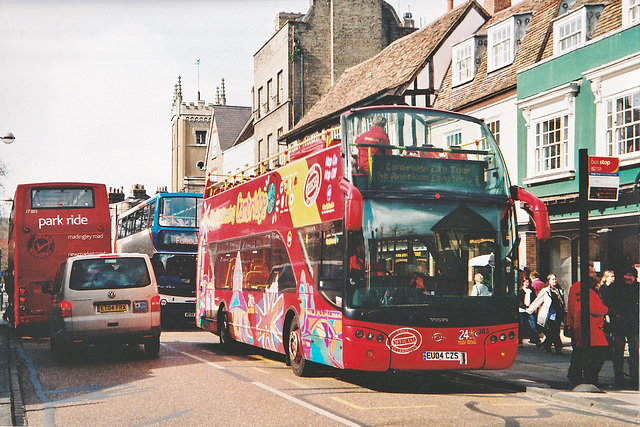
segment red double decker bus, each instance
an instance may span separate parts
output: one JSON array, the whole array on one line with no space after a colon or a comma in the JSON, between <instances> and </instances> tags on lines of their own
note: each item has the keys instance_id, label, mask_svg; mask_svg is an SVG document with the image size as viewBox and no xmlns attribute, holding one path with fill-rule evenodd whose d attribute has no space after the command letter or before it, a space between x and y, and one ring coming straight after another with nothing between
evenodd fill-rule
<instances>
[{"instance_id":1,"label":"red double decker bus","mask_svg":"<svg viewBox=\"0 0 640 427\"><path fill-rule=\"evenodd\" d=\"M303 375L310 362L363 371L481 369L501 369L511 367L517 352L516 274L519 242L515 217L515 199L525 200L531 208L539 238L549 238L549 223L545 205L525 191L510 185L505 164L495 140L482 121L463 115L424 108L393 106L356 109L342 115L340 128L315 137L287 152L285 165L245 181L241 175L206 185L199 239L196 325L219 335L223 345L237 341L285 354L296 375Z\"/></svg>"},{"instance_id":2,"label":"red double decker bus","mask_svg":"<svg viewBox=\"0 0 640 427\"><path fill-rule=\"evenodd\" d=\"M9 304L7 310L8 320L16 329L32 325L48 323L48 317L51 301L51 287L59 265L70 256L95 253L110 252L111 245L110 218L105 184L62 182L47 183L25 184L18 185L15 194L9 222L9 254L6 281Z\"/></svg>"}]
</instances>

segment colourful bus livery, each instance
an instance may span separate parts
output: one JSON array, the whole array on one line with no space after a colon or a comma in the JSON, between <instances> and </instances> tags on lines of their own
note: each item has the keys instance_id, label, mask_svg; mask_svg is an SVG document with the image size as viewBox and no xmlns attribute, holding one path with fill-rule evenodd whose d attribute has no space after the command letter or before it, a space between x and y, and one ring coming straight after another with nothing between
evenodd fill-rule
<instances>
[{"instance_id":1,"label":"colourful bus livery","mask_svg":"<svg viewBox=\"0 0 640 427\"><path fill-rule=\"evenodd\" d=\"M311 362L347 369L370 371L403 370L504 369L512 365L517 351L517 308L515 300L518 245L514 200L521 199L531 206L539 239L549 238L548 213L541 202L522 189L510 186L502 156L488 128L480 121L464 115L422 108L391 106L356 109L342 115L340 129L330 130L288 151L289 161L272 171L246 181L241 176L207 184L199 233L196 325L219 335L225 346L237 341L285 354L295 374L302 375ZM474 277L485 281L483 296L474 296Z\"/></svg>"},{"instance_id":2,"label":"colourful bus livery","mask_svg":"<svg viewBox=\"0 0 640 427\"><path fill-rule=\"evenodd\" d=\"M17 186L9 224L9 253L7 275L7 289L9 296L8 319L15 328L31 325L41 325L47 323L51 300L51 286L60 263L69 257L79 255L110 252L111 242L108 203L105 184L64 182L23 184Z\"/></svg>"}]
</instances>

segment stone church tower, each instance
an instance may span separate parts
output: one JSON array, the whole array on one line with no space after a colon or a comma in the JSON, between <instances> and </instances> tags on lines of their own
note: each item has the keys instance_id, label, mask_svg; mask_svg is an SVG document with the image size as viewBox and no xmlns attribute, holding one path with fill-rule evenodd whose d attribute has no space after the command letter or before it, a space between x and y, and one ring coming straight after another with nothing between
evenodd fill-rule
<instances>
[{"instance_id":1,"label":"stone church tower","mask_svg":"<svg viewBox=\"0 0 640 427\"><path fill-rule=\"evenodd\" d=\"M171 113L172 133L172 165L171 192L204 192L206 175L204 166L208 137L214 105L212 104L205 105L205 101L198 99L197 104L183 102L181 82L181 77L178 77L178 82L175 86Z\"/></svg>"}]
</instances>

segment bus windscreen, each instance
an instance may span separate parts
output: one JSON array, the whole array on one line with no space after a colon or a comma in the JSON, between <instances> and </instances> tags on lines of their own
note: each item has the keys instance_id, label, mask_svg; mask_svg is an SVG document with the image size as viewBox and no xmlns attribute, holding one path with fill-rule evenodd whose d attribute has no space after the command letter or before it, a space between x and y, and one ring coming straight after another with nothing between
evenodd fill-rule
<instances>
[{"instance_id":1,"label":"bus windscreen","mask_svg":"<svg viewBox=\"0 0 640 427\"><path fill-rule=\"evenodd\" d=\"M92 188L35 188L31 190L31 209L62 208L94 208L94 192Z\"/></svg>"}]
</instances>

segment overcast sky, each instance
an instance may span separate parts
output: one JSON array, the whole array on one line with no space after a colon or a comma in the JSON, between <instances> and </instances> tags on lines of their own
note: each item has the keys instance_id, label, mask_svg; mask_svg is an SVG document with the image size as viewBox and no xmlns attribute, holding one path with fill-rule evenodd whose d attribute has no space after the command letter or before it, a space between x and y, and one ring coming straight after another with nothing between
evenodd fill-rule
<instances>
[{"instance_id":1,"label":"overcast sky","mask_svg":"<svg viewBox=\"0 0 640 427\"><path fill-rule=\"evenodd\" d=\"M213 104L221 78L225 79L227 105L251 106L250 92L253 76L253 55L273 35L275 15L281 11L307 13L309 0L28 0L0 0L0 134L11 131L17 139L10 145L0 144L0 159L8 168L8 177L0 179L0 199L12 198L18 183L67 180L105 183L107 187L123 187L127 196L133 184L143 184L150 195L159 186L169 186L171 149L170 116L174 86L181 75L184 102L197 101L198 71L195 62L200 59L200 98ZM446 0L388 0L400 17L410 9L417 24L424 26L446 12ZM5 215L10 206L0 201L0 208Z\"/></svg>"}]
</instances>

